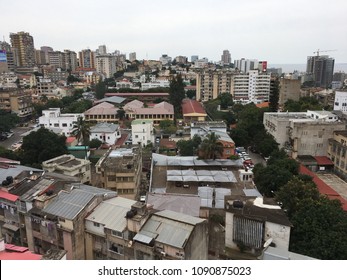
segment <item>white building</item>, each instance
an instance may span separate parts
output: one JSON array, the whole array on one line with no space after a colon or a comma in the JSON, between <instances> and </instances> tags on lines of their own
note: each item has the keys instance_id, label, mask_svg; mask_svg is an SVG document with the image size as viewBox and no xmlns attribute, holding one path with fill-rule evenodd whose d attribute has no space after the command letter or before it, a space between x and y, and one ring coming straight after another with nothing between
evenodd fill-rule
<instances>
[{"instance_id":1,"label":"white building","mask_svg":"<svg viewBox=\"0 0 347 280\"><path fill-rule=\"evenodd\" d=\"M336 91L335 93L334 110L334 111L338 111L347 112L347 91Z\"/></svg>"},{"instance_id":2,"label":"white building","mask_svg":"<svg viewBox=\"0 0 347 280\"><path fill-rule=\"evenodd\" d=\"M106 78L110 78L114 76L112 75L117 72L116 65L116 57L112 55L108 54L103 54L101 55L97 55L96 58L96 71L101 74L103 74Z\"/></svg>"},{"instance_id":3,"label":"white building","mask_svg":"<svg viewBox=\"0 0 347 280\"><path fill-rule=\"evenodd\" d=\"M154 143L154 138L153 121L151 120L135 120L131 122L132 130L132 138L133 144L142 144L140 145L145 146L150 143Z\"/></svg>"},{"instance_id":4,"label":"white building","mask_svg":"<svg viewBox=\"0 0 347 280\"><path fill-rule=\"evenodd\" d=\"M110 145L114 145L116 142L121 136L119 125L111 123L99 123L90 128L90 140L94 139L98 139L104 143L106 143Z\"/></svg>"},{"instance_id":5,"label":"white building","mask_svg":"<svg viewBox=\"0 0 347 280\"><path fill-rule=\"evenodd\" d=\"M152 88L165 87L170 87L170 82L167 80L157 80L152 82L146 83L142 83L141 85L141 89L142 91L147 90Z\"/></svg>"},{"instance_id":6,"label":"white building","mask_svg":"<svg viewBox=\"0 0 347 280\"><path fill-rule=\"evenodd\" d=\"M257 70L252 70L245 74L234 75L232 84L233 88L232 90L233 98L235 102L239 102L243 104L251 103L258 104L269 100L270 90L270 74L262 74L264 73L259 74Z\"/></svg>"},{"instance_id":7,"label":"white building","mask_svg":"<svg viewBox=\"0 0 347 280\"><path fill-rule=\"evenodd\" d=\"M242 72L244 73L248 73L251 70L258 70L258 64L259 64L258 60L254 59L246 59L242 58L242 59L234 61L234 67L238 69Z\"/></svg>"},{"instance_id":8,"label":"white building","mask_svg":"<svg viewBox=\"0 0 347 280\"><path fill-rule=\"evenodd\" d=\"M62 114L60 110L60 108L49 108L48 110L44 110L42 111L42 115L39 119L39 125L48 129L53 128L57 128L61 129L63 134L66 136L70 136L74 128L74 124L80 116L84 118L83 114Z\"/></svg>"},{"instance_id":9,"label":"white building","mask_svg":"<svg viewBox=\"0 0 347 280\"><path fill-rule=\"evenodd\" d=\"M159 61L163 64L161 65L166 65L171 63L172 62L172 58L167 55L168 54L163 54L159 59Z\"/></svg>"}]
</instances>

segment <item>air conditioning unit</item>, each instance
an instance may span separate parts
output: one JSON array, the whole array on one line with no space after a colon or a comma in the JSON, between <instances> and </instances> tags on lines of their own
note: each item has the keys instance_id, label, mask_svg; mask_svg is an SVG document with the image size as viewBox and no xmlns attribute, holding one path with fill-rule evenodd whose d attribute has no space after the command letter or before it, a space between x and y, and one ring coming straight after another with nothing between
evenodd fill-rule
<instances>
[{"instance_id":1,"label":"air conditioning unit","mask_svg":"<svg viewBox=\"0 0 347 280\"><path fill-rule=\"evenodd\" d=\"M162 256L166 256L167 255L166 252L162 251L161 254Z\"/></svg>"},{"instance_id":2,"label":"air conditioning unit","mask_svg":"<svg viewBox=\"0 0 347 280\"><path fill-rule=\"evenodd\" d=\"M60 228L62 227L61 224L57 224L57 227Z\"/></svg>"},{"instance_id":3,"label":"air conditioning unit","mask_svg":"<svg viewBox=\"0 0 347 280\"><path fill-rule=\"evenodd\" d=\"M20 227L23 228L25 227L25 224L21 224Z\"/></svg>"}]
</instances>

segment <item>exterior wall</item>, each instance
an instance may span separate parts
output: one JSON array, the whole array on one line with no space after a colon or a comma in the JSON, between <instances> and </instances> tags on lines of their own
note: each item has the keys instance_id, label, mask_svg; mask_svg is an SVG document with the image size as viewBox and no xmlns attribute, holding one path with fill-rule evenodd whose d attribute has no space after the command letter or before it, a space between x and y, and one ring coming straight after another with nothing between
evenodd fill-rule
<instances>
[{"instance_id":1,"label":"exterior wall","mask_svg":"<svg viewBox=\"0 0 347 280\"><path fill-rule=\"evenodd\" d=\"M238 249L238 248L235 242L234 244L233 237L233 222L234 214L229 212L226 212L225 221L225 246L232 249Z\"/></svg>"},{"instance_id":2,"label":"exterior wall","mask_svg":"<svg viewBox=\"0 0 347 280\"><path fill-rule=\"evenodd\" d=\"M289 249L290 231L290 227L281 225L269 222L265 222L265 235L267 240L271 238L273 239L272 243L276 244L276 248L281 250L288 251Z\"/></svg>"},{"instance_id":3,"label":"exterior wall","mask_svg":"<svg viewBox=\"0 0 347 280\"><path fill-rule=\"evenodd\" d=\"M95 139L95 138L110 145L114 145L116 142L121 136L121 134L119 130L116 131L112 133L91 133L90 138L90 140Z\"/></svg>"},{"instance_id":4,"label":"exterior wall","mask_svg":"<svg viewBox=\"0 0 347 280\"><path fill-rule=\"evenodd\" d=\"M132 124L132 134L133 144L137 144L139 143L143 146L145 146L150 143L154 143L153 124L153 122L143 122L140 124Z\"/></svg>"},{"instance_id":5,"label":"exterior wall","mask_svg":"<svg viewBox=\"0 0 347 280\"><path fill-rule=\"evenodd\" d=\"M346 156L347 146L346 147L347 139L347 131L337 131L333 133L333 138L329 139L329 143L328 148L327 155L334 163L334 170L337 174L338 175L345 180L347 179L347 160Z\"/></svg>"},{"instance_id":6,"label":"exterior wall","mask_svg":"<svg viewBox=\"0 0 347 280\"><path fill-rule=\"evenodd\" d=\"M323 156L327 156L328 144L328 139L332 137L335 130L344 130L346 127L346 125L340 122L328 123L330 122L310 122L306 123L296 122L291 122L290 127L289 135L292 143L292 157L295 159L297 156L302 155Z\"/></svg>"},{"instance_id":7,"label":"exterior wall","mask_svg":"<svg viewBox=\"0 0 347 280\"><path fill-rule=\"evenodd\" d=\"M296 101L298 101L300 97L300 90L301 82L300 80L290 79L281 78L280 81L279 100L279 105L283 107L284 103L290 99Z\"/></svg>"},{"instance_id":8,"label":"exterior wall","mask_svg":"<svg viewBox=\"0 0 347 280\"><path fill-rule=\"evenodd\" d=\"M336 91L335 93L334 110L339 111L347 112L347 91Z\"/></svg>"},{"instance_id":9,"label":"exterior wall","mask_svg":"<svg viewBox=\"0 0 347 280\"><path fill-rule=\"evenodd\" d=\"M197 224L195 227L185 247L185 255L184 259L187 260L207 260L208 258L208 226L207 222L203 222L205 223Z\"/></svg>"},{"instance_id":10,"label":"exterior wall","mask_svg":"<svg viewBox=\"0 0 347 280\"><path fill-rule=\"evenodd\" d=\"M286 117L280 118L282 117L278 117L278 114L264 113L263 123L267 132L271 134L275 139L278 144L280 149L285 147L286 142L289 142L289 128L290 118Z\"/></svg>"}]
</instances>

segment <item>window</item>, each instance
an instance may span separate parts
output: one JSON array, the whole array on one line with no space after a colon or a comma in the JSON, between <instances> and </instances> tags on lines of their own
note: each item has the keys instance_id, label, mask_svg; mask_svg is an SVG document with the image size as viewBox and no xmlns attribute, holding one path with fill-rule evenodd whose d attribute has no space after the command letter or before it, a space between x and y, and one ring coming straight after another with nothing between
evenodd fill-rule
<instances>
[{"instance_id":1,"label":"window","mask_svg":"<svg viewBox=\"0 0 347 280\"><path fill-rule=\"evenodd\" d=\"M109 248L110 251L114 253L123 255L124 251L123 246L115 243L112 243L110 247Z\"/></svg>"},{"instance_id":2,"label":"window","mask_svg":"<svg viewBox=\"0 0 347 280\"><path fill-rule=\"evenodd\" d=\"M123 236L122 232L116 231L117 230L112 230L111 233L113 236L123 237Z\"/></svg>"},{"instance_id":3,"label":"window","mask_svg":"<svg viewBox=\"0 0 347 280\"><path fill-rule=\"evenodd\" d=\"M54 127L59 127L59 123L54 123Z\"/></svg>"},{"instance_id":4,"label":"window","mask_svg":"<svg viewBox=\"0 0 347 280\"><path fill-rule=\"evenodd\" d=\"M62 127L67 127L67 123L62 123Z\"/></svg>"},{"instance_id":5,"label":"window","mask_svg":"<svg viewBox=\"0 0 347 280\"><path fill-rule=\"evenodd\" d=\"M96 227L100 227L100 224L96 222L93 222L93 225Z\"/></svg>"}]
</instances>

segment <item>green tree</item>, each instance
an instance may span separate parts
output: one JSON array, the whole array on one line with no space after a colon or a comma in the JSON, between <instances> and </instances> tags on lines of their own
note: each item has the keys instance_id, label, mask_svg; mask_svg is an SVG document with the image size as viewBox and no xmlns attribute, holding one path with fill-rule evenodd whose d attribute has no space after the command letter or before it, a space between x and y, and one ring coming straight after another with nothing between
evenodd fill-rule
<instances>
[{"instance_id":1,"label":"green tree","mask_svg":"<svg viewBox=\"0 0 347 280\"><path fill-rule=\"evenodd\" d=\"M18 116L15 114L13 114L4 110L0 110L0 132L8 132L14 127L18 124L20 120Z\"/></svg>"},{"instance_id":2,"label":"green tree","mask_svg":"<svg viewBox=\"0 0 347 280\"><path fill-rule=\"evenodd\" d=\"M256 164L253 170L254 176L254 181L260 193L268 197L273 197L275 193L279 188L287 183L294 176L291 172L277 165L269 165L265 167L260 164Z\"/></svg>"},{"instance_id":3,"label":"green tree","mask_svg":"<svg viewBox=\"0 0 347 280\"><path fill-rule=\"evenodd\" d=\"M90 127L88 123L84 120L82 116L79 116L77 120L74 124L73 130L72 133L77 139L80 142L82 142L82 144L85 148L85 159L87 159L87 146L89 142L90 131Z\"/></svg>"},{"instance_id":4,"label":"green tree","mask_svg":"<svg viewBox=\"0 0 347 280\"><path fill-rule=\"evenodd\" d=\"M175 77L171 80L170 84L169 93L169 99L174 108L176 118L181 118L182 114L182 106L181 108L182 101L185 97L185 93L183 80L181 76L182 75L177 75L177 77Z\"/></svg>"},{"instance_id":5,"label":"green tree","mask_svg":"<svg viewBox=\"0 0 347 280\"><path fill-rule=\"evenodd\" d=\"M276 78L273 83L272 91L271 91L269 99L269 110L272 112L276 112L278 111L279 93L280 89L279 80L280 79Z\"/></svg>"},{"instance_id":6,"label":"green tree","mask_svg":"<svg viewBox=\"0 0 347 280\"><path fill-rule=\"evenodd\" d=\"M187 90L186 94L189 99L194 99L196 96L196 90Z\"/></svg>"},{"instance_id":7,"label":"green tree","mask_svg":"<svg viewBox=\"0 0 347 280\"><path fill-rule=\"evenodd\" d=\"M101 146L102 142L103 141L98 140L100 139L95 138L93 139L89 142L89 146L91 149L98 148Z\"/></svg>"},{"instance_id":8,"label":"green tree","mask_svg":"<svg viewBox=\"0 0 347 280\"><path fill-rule=\"evenodd\" d=\"M177 147L180 155L183 156L193 156L194 154L194 145L192 140L179 140L177 143Z\"/></svg>"},{"instance_id":9,"label":"green tree","mask_svg":"<svg viewBox=\"0 0 347 280\"><path fill-rule=\"evenodd\" d=\"M337 260L343 260L347 259L347 217L341 206L341 202L337 200L331 200L326 197L321 196L319 199L303 199L299 202L291 220L293 227L291 234L290 250L294 252L311 256L318 259Z\"/></svg>"},{"instance_id":10,"label":"green tree","mask_svg":"<svg viewBox=\"0 0 347 280\"><path fill-rule=\"evenodd\" d=\"M107 90L105 82L104 82L100 80L95 86L95 93L96 93L95 95L97 99L101 99L104 98L105 94Z\"/></svg>"},{"instance_id":11,"label":"green tree","mask_svg":"<svg viewBox=\"0 0 347 280\"><path fill-rule=\"evenodd\" d=\"M66 137L61 135L56 134L47 129L41 127L38 131L32 132L28 135L23 138L23 142L20 153L21 163L24 165L29 165L34 167L41 168L42 162L47 160L67 153L66 142Z\"/></svg>"},{"instance_id":12,"label":"green tree","mask_svg":"<svg viewBox=\"0 0 347 280\"><path fill-rule=\"evenodd\" d=\"M213 132L210 132L203 140L199 148L199 155L204 159L215 159L219 157L217 156L222 156L223 152L223 147L222 143L218 141L220 137Z\"/></svg>"},{"instance_id":13,"label":"green tree","mask_svg":"<svg viewBox=\"0 0 347 280\"><path fill-rule=\"evenodd\" d=\"M124 109L121 108L117 110L116 116L119 120L123 120L125 117L126 113Z\"/></svg>"},{"instance_id":14,"label":"green tree","mask_svg":"<svg viewBox=\"0 0 347 280\"><path fill-rule=\"evenodd\" d=\"M224 109L228 109L228 107L233 105L234 103L232 97L230 93L222 93L218 96L218 100L219 98L221 102L220 101L221 109L226 110Z\"/></svg>"}]
</instances>

